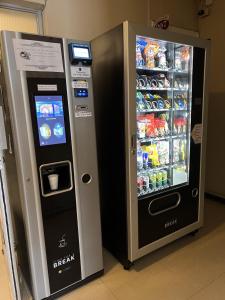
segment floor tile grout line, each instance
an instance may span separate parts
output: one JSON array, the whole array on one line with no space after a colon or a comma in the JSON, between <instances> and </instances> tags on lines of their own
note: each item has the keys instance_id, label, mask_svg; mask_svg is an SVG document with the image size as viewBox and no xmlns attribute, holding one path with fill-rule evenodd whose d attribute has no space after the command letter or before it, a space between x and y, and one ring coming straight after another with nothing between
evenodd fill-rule
<instances>
[{"instance_id":1,"label":"floor tile grout line","mask_svg":"<svg viewBox=\"0 0 225 300\"><path fill-rule=\"evenodd\" d=\"M104 286L116 300L120 300L118 298L110 288L104 283L103 284Z\"/></svg>"},{"instance_id":2,"label":"floor tile grout line","mask_svg":"<svg viewBox=\"0 0 225 300\"><path fill-rule=\"evenodd\" d=\"M211 285L221 277L224 275L225 275L225 271L223 272L217 276L205 285L203 286L205 287L200 288L198 291L194 292L191 296L186 299L189 300L191 299L205 289Z\"/></svg>"}]
</instances>

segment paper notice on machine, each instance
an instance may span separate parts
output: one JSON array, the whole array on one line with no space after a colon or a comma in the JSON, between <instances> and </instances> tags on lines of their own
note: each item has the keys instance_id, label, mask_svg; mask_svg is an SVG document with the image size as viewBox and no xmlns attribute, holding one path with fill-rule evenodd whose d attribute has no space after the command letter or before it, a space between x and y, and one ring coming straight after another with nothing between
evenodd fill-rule
<instances>
[{"instance_id":1,"label":"paper notice on machine","mask_svg":"<svg viewBox=\"0 0 225 300\"><path fill-rule=\"evenodd\" d=\"M61 46L60 43L55 43L45 42L33 40L17 39L13 39L13 44L15 55L17 70L23 71L54 72L63 72L63 66Z\"/></svg>"}]
</instances>

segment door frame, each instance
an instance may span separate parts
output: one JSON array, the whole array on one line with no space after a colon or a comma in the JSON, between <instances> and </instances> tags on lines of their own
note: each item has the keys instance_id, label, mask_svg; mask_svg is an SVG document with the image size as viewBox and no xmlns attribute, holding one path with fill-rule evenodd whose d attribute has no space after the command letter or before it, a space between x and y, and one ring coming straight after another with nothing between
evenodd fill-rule
<instances>
[{"instance_id":1,"label":"door frame","mask_svg":"<svg viewBox=\"0 0 225 300\"><path fill-rule=\"evenodd\" d=\"M28 4L30 3L21 4L21 1L7 1L0 3L0 8L7 9L12 11L16 11L30 13L35 15L36 16L37 26L38 32L36 33L42 35L44 34L43 17L43 11L46 5L32 3Z\"/></svg>"}]
</instances>

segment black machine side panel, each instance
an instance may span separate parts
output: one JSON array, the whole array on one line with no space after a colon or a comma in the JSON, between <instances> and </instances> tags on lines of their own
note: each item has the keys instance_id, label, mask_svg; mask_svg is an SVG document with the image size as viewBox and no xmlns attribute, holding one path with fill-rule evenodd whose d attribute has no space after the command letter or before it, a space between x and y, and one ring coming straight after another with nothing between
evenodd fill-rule
<instances>
[{"instance_id":1,"label":"black machine side panel","mask_svg":"<svg viewBox=\"0 0 225 300\"><path fill-rule=\"evenodd\" d=\"M39 180L39 185L44 232L46 249L47 260L50 289L51 294L67 287L72 284L81 280L81 272L79 246L76 205L73 168L71 181L73 186L70 190L60 193L48 196L48 197L43 196L41 189L40 166L47 164L64 161L68 161L73 165L70 131L69 117L65 77L64 73L32 72L27 72L27 81L30 105L31 117L36 156L37 168L37 172ZM64 115L65 133L66 142L65 143L40 146L38 122L35 101L35 96L58 96L62 97ZM37 86L38 84L45 85L57 85L57 91L39 91ZM51 39L39 36L39 40L43 41L61 43L61 48L63 52L62 39ZM23 34L24 39L37 39L30 35Z\"/></svg>"},{"instance_id":2,"label":"black machine side panel","mask_svg":"<svg viewBox=\"0 0 225 300\"><path fill-rule=\"evenodd\" d=\"M94 92L96 123L97 145L100 182L101 212L103 239L103 245L119 259L122 263L126 263L128 254L127 245L127 223L126 200L126 183L125 160L125 131L124 114L123 67L123 25L118 27L92 41L93 64Z\"/></svg>"},{"instance_id":3,"label":"black machine side panel","mask_svg":"<svg viewBox=\"0 0 225 300\"><path fill-rule=\"evenodd\" d=\"M200 172L200 168L201 144L195 144L191 137L190 146L190 170L189 185L178 188L172 191L168 191L159 195L160 196L155 195L138 200L138 221L139 243L139 248L140 248L197 221L199 213L199 195L193 198L192 189L199 188ZM195 124L202 124L203 97L204 79L205 53L205 49L199 48L194 48L193 57L193 71L192 94L192 109L191 130L193 130ZM149 212L149 206L156 198L160 198L151 206L165 211L161 213L151 215ZM165 210L175 204L176 204L177 195L180 195L180 204L176 207L170 210Z\"/></svg>"}]
</instances>

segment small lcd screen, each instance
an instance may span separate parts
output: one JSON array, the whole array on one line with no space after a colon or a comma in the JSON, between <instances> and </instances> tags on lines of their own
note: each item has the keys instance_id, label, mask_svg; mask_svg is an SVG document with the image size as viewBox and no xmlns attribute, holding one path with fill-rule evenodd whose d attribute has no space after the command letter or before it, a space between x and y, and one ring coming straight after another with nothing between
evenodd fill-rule
<instances>
[{"instance_id":1,"label":"small lcd screen","mask_svg":"<svg viewBox=\"0 0 225 300\"><path fill-rule=\"evenodd\" d=\"M74 54L74 56L80 58L84 58L88 59L89 57L89 49L87 48L75 47L73 48Z\"/></svg>"},{"instance_id":2,"label":"small lcd screen","mask_svg":"<svg viewBox=\"0 0 225 300\"><path fill-rule=\"evenodd\" d=\"M64 119L63 100L63 96L35 96L35 104L37 120L39 139L40 146L45 146L66 143L66 139Z\"/></svg>"}]
</instances>

